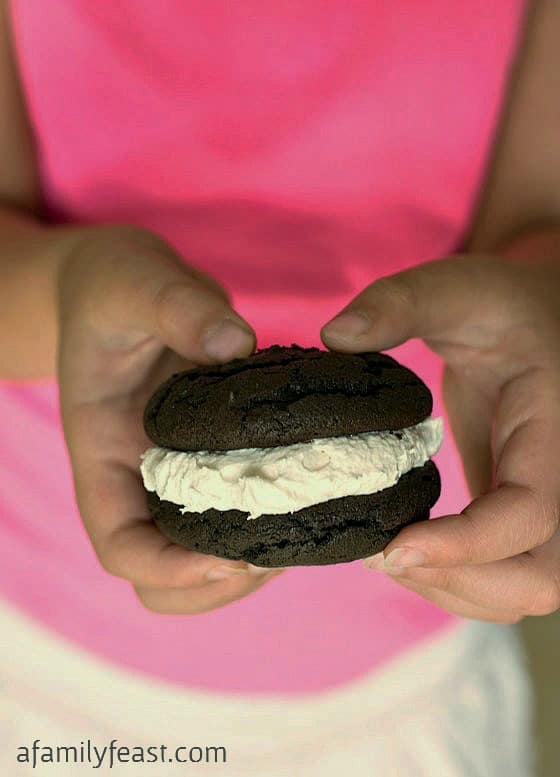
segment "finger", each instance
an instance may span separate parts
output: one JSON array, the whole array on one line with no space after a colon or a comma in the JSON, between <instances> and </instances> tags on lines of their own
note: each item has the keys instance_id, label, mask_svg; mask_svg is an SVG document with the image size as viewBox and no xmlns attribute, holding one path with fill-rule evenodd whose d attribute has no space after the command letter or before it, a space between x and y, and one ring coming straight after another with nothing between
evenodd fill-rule
<instances>
[{"instance_id":1,"label":"finger","mask_svg":"<svg viewBox=\"0 0 560 777\"><path fill-rule=\"evenodd\" d=\"M160 287L154 299L148 301L147 310L151 315L147 329L160 340L185 358L201 364L224 362L237 357L249 355L254 349L256 340L253 330L233 309L198 280L185 277L175 282L168 282L162 278Z\"/></svg>"},{"instance_id":2,"label":"finger","mask_svg":"<svg viewBox=\"0 0 560 777\"><path fill-rule=\"evenodd\" d=\"M187 360L203 364L220 362L251 353L255 343L254 331L232 308L223 290L202 273L188 267L163 240L140 233L139 237L133 234L119 240L102 256L96 255L89 269L83 267L84 262L74 271L82 273L78 283L68 269L61 282L65 304L61 305L63 322L74 316L79 316L81 327L62 327L63 334L74 331L76 336L89 334L92 340L101 340L106 350L121 353L133 346L140 347L147 336L155 337ZM102 250L97 246L97 255Z\"/></svg>"},{"instance_id":3,"label":"finger","mask_svg":"<svg viewBox=\"0 0 560 777\"><path fill-rule=\"evenodd\" d=\"M486 564L443 569L421 568L402 569L396 568L389 573L400 581L435 589L461 599L473 605L494 610L508 611L516 615L541 615L550 614L560 608L560 573L558 569L558 559L560 555L560 540L555 540L556 555L551 553L547 558L525 554L512 558Z\"/></svg>"},{"instance_id":4,"label":"finger","mask_svg":"<svg viewBox=\"0 0 560 777\"><path fill-rule=\"evenodd\" d=\"M454 615L464 618L496 623L511 624L519 622L523 616L507 611L478 606L440 589L431 587L406 578L396 578L395 581L401 586L418 594L428 601Z\"/></svg>"},{"instance_id":5,"label":"finger","mask_svg":"<svg viewBox=\"0 0 560 777\"><path fill-rule=\"evenodd\" d=\"M375 281L360 294L340 313L323 327L321 336L327 347L342 351L355 352L393 348L413 337L423 338L436 350L446 357L445 343L451 343L461 352L461 366L465 366L470 354L477 348L488 348L500 340L506 330L512 328L513 292L504 281L503 261L485 257L476 258L458 256L427 263ZM457 348L459 342L469 342L470 348ZM480 324L483 311L485 324Z\"/></svg>"},{"instance_id":6,"label":"finger","mask_svg":"<svg viewBox=\"0 0 560 777\"><path fill-rule=\"evenodd\" d=\"M110 403L98 406L83 406L72 410L72 434L68 437L69 446L73 451L73 469L76 500L84 523L100 562L107 571L134 583L158 587L197 587L205 583L228 570L249 570L250 575L256 575L259 570L239 561L229 561L191 551L169 542L153 523L148 509L146 495L138 467L140 454L146 447L147 442L140 423L133 424L134 408L124 409L118 415ZM109 459L102 457L108 451L112 452Z\"/></svg>"},{"instance_id":7,"label":"finger","mask_svg":"<svg viewBox=\"0 0 560 777\"><path fill-rule=\"evenodd\" d=\"M136 592L143 605L151 611L161 614L192 615L216 609L253 593L274 577L278 576L279 571L270 571L265 575L251 578L247 575L224 581L219 581L200 588L190 590L180 589L163 590L153 588L135 587Z\"/></svg>"},{"instance_id":8,"label":"finger","mask_svg":"<svg viewBox=\"0 0 560 777\"><path fill-rule=\"evenodd\" d=\"M492 487L493 465L491 436L493 408L492 404L476 384L467 381L446 365L443 374L442 390L444 402L454 440L460 453L471 497L477 497L489 491Z\"/></svg>"},{"instance_id":9,"label":"finger","mask_svg":"<svg viewBox=\"0 0 560 777\"><path fill-rule=\"evenodd\" d=\"M560 452L560 380L555 371L542 369L526 371L511 381L502 389L496 415L495 454L497 459L496 490L475 500L459 515L446 516L433 521L425 521L405 528L385 549L384 556L390 566L455 566L479 564L510 557L543 545L555 534L560 524L560 478L557 463Z\"/></svg>"},{"instance_id":10,"label":"finger","mask_svg":"<svg viewBox=\"0 0 560 777\"><path fill-rule=\"evenodd\" d=\"M85 476L76 483L76 495L82 518L100 562L109 573L139 585L163 588L189 588L198 587L227 574L231 577L242 575L250 579L257 577L255 571L249 572L249 567L245 562L224 560L213 556L201 554L171 543L154 525L147 507L145 492L137 472L121 463L80 459L76 469Z\"/></svg>"},{"instance_id":11,"label":"finger","mask_svg":"<svg viewBox=\"0 0 560 777\"><path fill-rule=\"evenodd\" d=\"M189 589L204 586L213 581L222 579L232 580L239 577L249 580L248 565L244 562L226 560L192 551L170 542L148 518L139 518L103 535L97 524L91 531L92 540L101 563L109 573L138 585L148 586L161 589Z\"/></svg>"}]
</instances>

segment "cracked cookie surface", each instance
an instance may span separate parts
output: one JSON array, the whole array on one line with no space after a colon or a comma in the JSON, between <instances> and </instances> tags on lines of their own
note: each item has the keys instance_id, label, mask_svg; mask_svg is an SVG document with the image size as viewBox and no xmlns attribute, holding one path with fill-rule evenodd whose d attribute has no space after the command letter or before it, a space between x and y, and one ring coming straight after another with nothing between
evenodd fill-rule
<instances>
[{"instance_id":1,"label":"cracked cookie surface","mask_svg":"<svg viewBox=\"0 0 560 777\"><path fill-rule=\"evenodd\" d=\"M220 451L256 447L263 448L309 441L321 437L333 437L364 432L401 429L418 423L430 415L432 408L431 392L416 375L387 355L378 353L342 354L311 348L272 346L244 359L237 359L222 365L198 368L174 375L155 391L145 410L144 423L147 434L156 445L182 451Z\"/></svg>"}]
</instances>

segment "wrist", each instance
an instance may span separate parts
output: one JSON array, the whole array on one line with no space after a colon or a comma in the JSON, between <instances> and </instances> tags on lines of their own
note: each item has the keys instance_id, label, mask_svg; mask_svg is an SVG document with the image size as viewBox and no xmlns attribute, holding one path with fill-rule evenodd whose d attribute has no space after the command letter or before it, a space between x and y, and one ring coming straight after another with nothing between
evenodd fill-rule
<instances>
[{"instance_id":1,"label":"wrist","mask_svg":"<svg viewBox=\"0 0 560 777\"><path fill-rule=\"evenodd\" d=\"M2 210L0 214L0 331L5 334L0 339L0 363L2 367L0 378L12 380L31 380L55 376L56 344L58 335L56 289L59 269L63 261L71 229L61 228L51 228L22 214Z\"/></svg>"},{"instance_id":2,"label":"wrist","mask_svg":"<svg viewBox=\"0 0 560 777\"><path fill-rule=\"evenodd\" d=\"M21 381L55 377L63 297L61 289L72 276L72 284L78 282L89 264L89 271L93 272L101 257L113 257L115 268L118 254L125 243L138 249L160 239L138 227L110 225L106 226L52 226L46 225L24 214L0 208L0 334L0 379Z\"/></svg>"}]
</instances>

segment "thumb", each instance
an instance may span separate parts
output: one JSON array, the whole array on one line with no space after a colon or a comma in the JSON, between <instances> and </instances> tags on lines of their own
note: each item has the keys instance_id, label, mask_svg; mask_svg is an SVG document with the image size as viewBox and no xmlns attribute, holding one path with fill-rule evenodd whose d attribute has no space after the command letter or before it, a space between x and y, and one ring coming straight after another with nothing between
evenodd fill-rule
<instances>
[{"instance_id":1,"label":"thumb","mask_svg":"<svg viewBox=\"0 0 560 777\"><path fill-rule=\"evenodd\" d=\"M65 338L81 338L80 344L89 346L87 351L100 350L108 355L139 350L148 337L153 337L188 361L203 364L215 363L250 354L255 346L255 335L250 326L234 311L226 294L217 283L200 271L183 262L168 244L154 235L126 231L114 238L109 252L99 236L65 265L60 284L61 316Z\"/></svg>"},{"instance_id":2,"label":"thumb","mask_svg":"<svg viewBox=\"0 0 560 777\"><path fill-rule=\"evenodd\" d=\"M477 346L472 337L480 327L481 305L493 315L497 314L496 286L493 282L500 273L500 262L495 262L489 257L458 256L434 261L376 280L361 293L340 313L323 327L321 337L326 346L339 351L353 352L388 349L401 344L410 338L417 337L424 339L437 350L437 343L445 341L460 329L464 332L469 331L469 345Z\"/></svg>"}]
</instances>

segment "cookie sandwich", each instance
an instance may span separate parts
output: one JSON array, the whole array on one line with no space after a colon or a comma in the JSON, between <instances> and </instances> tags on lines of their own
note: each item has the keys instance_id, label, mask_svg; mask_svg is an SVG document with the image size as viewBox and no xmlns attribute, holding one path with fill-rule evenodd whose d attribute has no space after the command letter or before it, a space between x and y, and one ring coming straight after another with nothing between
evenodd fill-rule
<instances>
[{"instance_id":1,"label":"cookie sandwich","mask_svg":"<svg viewBox=\"0 0 560 777\"><path fill-rule=\"evenodd\" d=\"M141 469L150 511L157 526L172 542L226 559L241 559L263 567L336 564L366 557L382 550L405 525L427 518L440 493L440 477L432 458L442 441L442 419L432 418L432 394L419 377L384 353L343 354L295 346L274 346L219 366L197 368L174 375L158 388L145 407L144 426L154 445L142 455Z\"/></svg>"}]
</instances>

